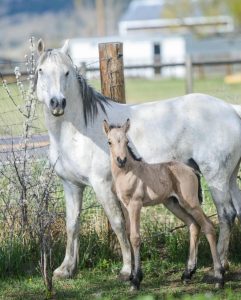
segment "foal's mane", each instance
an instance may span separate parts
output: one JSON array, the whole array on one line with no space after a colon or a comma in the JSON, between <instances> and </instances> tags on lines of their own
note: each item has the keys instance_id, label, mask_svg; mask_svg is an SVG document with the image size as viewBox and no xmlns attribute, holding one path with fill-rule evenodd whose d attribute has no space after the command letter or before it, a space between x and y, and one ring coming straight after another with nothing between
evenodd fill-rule
<instances>
[{"instance_id":1,"label":"foal's mane","mask_svg":"<svg viewBox=\"0 0 241 300\"><path fill-rule=\"evenodd\" d=\"M129 153L134 160L138 161L142 161L142 158L141 157L137 157L133 150L130 146L131 145L127 144L127 148ZM109 126L109 130L111 130L115 128L117 128L117 129L122 127L123 126L119 125L110 124Z\"/></svg>"},{"instance_id":2,"label":"foal's mane","mask_svg":"<svg viewBox=\"0 0 241 300\"><path fill-rule=\"evenodd\" d=\"M86 79L80 74L77 69L73 64L71 57L55 49L48 49L41 55L39 59L38 64L42 64L46 59L54 60L60 63L70 64L75 67L77 80L79 84L80 88L81 95L83 103L83 109L85 125L87 126L89 121L93 122L98 113L99 106L106 116L105 104L110 105L111 99L105 96L98 92L88 84ZM35 75L34 90L37 83L37 71Z\"/></svg>"}]
</instances>

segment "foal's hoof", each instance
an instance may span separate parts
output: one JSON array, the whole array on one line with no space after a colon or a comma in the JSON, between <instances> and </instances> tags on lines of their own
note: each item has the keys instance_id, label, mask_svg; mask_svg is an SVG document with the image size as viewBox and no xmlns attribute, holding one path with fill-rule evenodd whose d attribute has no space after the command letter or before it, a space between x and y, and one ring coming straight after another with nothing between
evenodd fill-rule
<instances>
[{"instance_id":1,"label":"foal's hoof","mask_svg":"<svg viewBox=\"0 0 241 300\"><path fill-rule=\"evenodd\" d=\"M182 275L181 280L182 280L184 284L186 284L190 283L191 279L193 275L196 271L196 268L192 270L185 270Z\"/></svg>"},{"instance_id":2,"label":"foal's hoof","mask_svg":"<svg viewBox=\"0 0 241 300\"><path fill-rule=\"evenodd\" d=\"M190 283L191 279L191 275L186 272L184 272L181 277L181 279L183 283L183 284L187 284Z\"/></svg>"}]
</instances>

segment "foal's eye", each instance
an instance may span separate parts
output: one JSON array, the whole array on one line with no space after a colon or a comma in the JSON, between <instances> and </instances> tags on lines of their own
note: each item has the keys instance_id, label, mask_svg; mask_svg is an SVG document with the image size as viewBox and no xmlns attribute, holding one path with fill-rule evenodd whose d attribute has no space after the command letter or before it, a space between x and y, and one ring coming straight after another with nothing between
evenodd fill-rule
<instances>
[{"instance_id":1,"label":"foal's eye","mask_svg":"<svg viewBox=\"0 0 241 300\"><path fill-rule=\"evenodd\" d=\"M111 145L111 143L112 142L108 141L108 144Z\"/></svg>"},{"instance_id":2,"label":"foal's eye","mask_svg":"<svg viewBox=\"0 0 241 300\"><path fill-rule=\"evenodd\" d=\"M42 68L40 68L37 70L41 73L42 72Z\"/></svg>"},{"instance_id":3,"label":"foal's eye","mask_svg":"<svg viewBox=\"0 0 241 300\"><path fill-rule=\"evenodd\" d=\"M69 74L69 71L68 70L65 74L66 78Z\"/></svg>"}]
</instances>

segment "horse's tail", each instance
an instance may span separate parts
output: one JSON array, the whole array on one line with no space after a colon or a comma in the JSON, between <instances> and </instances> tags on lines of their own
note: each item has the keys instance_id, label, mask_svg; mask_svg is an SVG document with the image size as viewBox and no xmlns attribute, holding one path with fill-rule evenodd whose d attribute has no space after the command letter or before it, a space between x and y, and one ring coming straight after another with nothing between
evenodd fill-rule
<instances>
[{"instance_id":1,"label":"horse's tail","mask_svg":"<svg viewBox=\"0 0 241 300\"><path fill-rule=\"evenodd\" d=\"M241 119L241 105L234 105L232 104L233 109L234 109Z\"/></svg>"},{"instance_id":2,"label":"horse's tail","mask_svg":"<svg viewBox=\"0 0 241 300\"><path fill-rule=\"evenodd\" d=\"M201 181L201 172L199 167L195 161L192 158L187 161L187 165L191 167L192 168L194 172L197 177L198 181L198 196L200 204L202 204L203 200L202 190Z\"/></svg>"}]
</instances>

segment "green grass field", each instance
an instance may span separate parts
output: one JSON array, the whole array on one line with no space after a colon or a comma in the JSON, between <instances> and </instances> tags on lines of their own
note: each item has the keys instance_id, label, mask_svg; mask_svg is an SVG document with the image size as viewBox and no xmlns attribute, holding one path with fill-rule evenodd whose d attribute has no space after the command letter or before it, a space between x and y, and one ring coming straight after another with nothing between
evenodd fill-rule
<instances>
[{"instance_id":1,"label":"green grass field","mask_svg":"<svg viewBox=\"0 0 241 300\"><path fill-rule=\"evenodd\" d=\"M157 100L161 100L179 96L185 94L185 81L181 79L158 79L152 80L139 78L135 79L127 78L125 82L126 88L126 95L127 103L139 103ZM229 85L224 83L224 79L220 77L210 77L212 78L200 79L196 79L194 82L194 88L193 92L201 93L205 93L219 98L227 102L241 104L241 84L237 84Z\"/></svg>"},{"instance_id":2,"label":"green grass field","mask_svg":"<svg viewBox=\"0 0 241 300\"><path fill-rule=\"evenodd\" d=\"M125 300L129 299L142 300L148 300L163 299L172 300L176 299L189 300L220 300L222 299L237 300L241 298L240 277L240 273L236 273L236 277L231 278L229 277L224 290L215 290L212 284L204 282L203 276L208 273L208 268L202 268L198 270L192 282L184 286L180 280L182 265L174 264L165 265L165 262L160 262L157 266L153 266L152 270L146 272L142 286L139 292L132 292L128 283L120 282L116 276L116 271L119 266L110 262L108 266L104 268L95 268L88 270L87 269L80 271L76 277L71 279L54 282L55 290L53 299L73 300L77 299L82 300L92 300L96 299L107 300ZM35 300L40 300L45 298L42 283L40 278L35 276L24 276L26 277L10 278L0 282L0 290L1 292L0 299L7 300L13 299L24 300L28 299ZM144 262L144 268L149 268L150 263ZM241 265L237 265L234 271L240 270Z\"/></svg>"}]
</instances>

